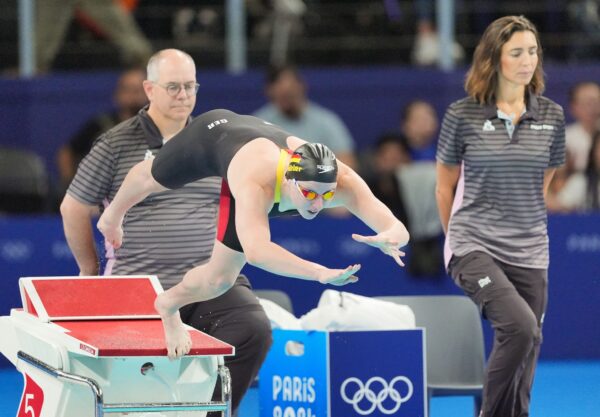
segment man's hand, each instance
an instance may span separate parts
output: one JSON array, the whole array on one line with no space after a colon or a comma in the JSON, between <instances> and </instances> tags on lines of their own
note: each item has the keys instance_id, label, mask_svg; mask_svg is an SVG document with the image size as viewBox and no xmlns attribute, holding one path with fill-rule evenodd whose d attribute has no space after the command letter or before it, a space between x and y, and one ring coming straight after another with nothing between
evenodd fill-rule
<instances>
[{"instance_id":1,"label":"man's hand","mask_svg":"<svg viewBox=\"0 0 600 417\"><path fill-rule=\"evenodd\" d=\"M102 215L98 221L97 226L100 231L104 236L107 242L113 246L116 249L120 248L122 244L123 235L122 224L122 220L115 222L111 221L110 216L109 209L107 209Z\"/></svg>"},{"instance_id":2,"label":"man's hand","mask_svg":"<svg viewBox=\"0 0 600 417\"><path fill-rule=\"evenodd\" d=\"M389 238L385 233L381 233L374 236L365 236L356 234L352 234L352 238L357 242L364 243L377 248L381 250L385 254L390 256L401 266L405 266L401 258L405 253L399 249L400 243L393 239Z\"/></svg>"},{"instance_id":3,"label":"man's hand","mask_svg":"<svg viewBox=\"0 0 600 417\"><path fill-rule=\"evenodd\" d=\"M325 284L330 284L338 286L347 285L345 284L353 283L358 281L358 277L354 275L361 267L360 263L355 265L351 265L344 269L331 269L327 268L319 269L317 273L317 279L320 283Z\"/></svg>"}]
</instances>

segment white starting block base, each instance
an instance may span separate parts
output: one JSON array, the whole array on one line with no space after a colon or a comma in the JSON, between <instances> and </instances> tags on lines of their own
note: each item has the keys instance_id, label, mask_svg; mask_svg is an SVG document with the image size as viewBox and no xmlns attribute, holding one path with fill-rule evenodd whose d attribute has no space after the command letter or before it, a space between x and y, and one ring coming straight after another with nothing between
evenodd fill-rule
<instances>
[{"instance_id":1,"label":"white starting block base","mask_svg":"<svg viewBox=\"0 0 600 417\"><path fill-rule=\"evenodd\" d=\"M0 350L24 375L25 385L17 417L78 417L110 415L145 416L204 416L207 411L222 411L224 415L230 415L230 384L228 371L224 366L224 356L234 354L233 347L196 330L190 328L193 345L189 355L171 362L167 357L161 320L154 312L153 304L156 294L162 290L156 277L62 277L58 278L24 278L20 280L23 309L13 309L9 317L0 317ZM222 387L223 401L210 402L219 374ZM56 299L57 290L62 286L69 289L69 294L62 293L63 303ZM111 303L117 306L118 315L110 317Z\"/></svg>"}]
</instances>

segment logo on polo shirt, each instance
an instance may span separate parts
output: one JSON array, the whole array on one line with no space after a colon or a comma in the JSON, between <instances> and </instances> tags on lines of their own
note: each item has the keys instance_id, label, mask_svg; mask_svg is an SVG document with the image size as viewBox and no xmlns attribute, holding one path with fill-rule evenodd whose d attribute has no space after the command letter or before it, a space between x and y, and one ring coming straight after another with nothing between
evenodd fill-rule
<instances>
[{"instance_id":1,"label":"logo on polo shirt","mask_svg":"<svg viewBox=\"0 0 600 417\"><path fill-rule=\"evenodd\" d=\"M533 130L555 130L555 128L553 125L545 124L539 124L541 125L535 124L531 124L530 127Z\"/></svg>"},{"instance_id":2,"label":"logo on polo shirt","mask_svg":"<svg viewBox=\"0 0 600 417\"><path fill-rule=\"evenodd\" d=\"M495 128L492 123L491 120L486 120L483 126L483 131L495 131Z\"/></svg>"}]
</instances>

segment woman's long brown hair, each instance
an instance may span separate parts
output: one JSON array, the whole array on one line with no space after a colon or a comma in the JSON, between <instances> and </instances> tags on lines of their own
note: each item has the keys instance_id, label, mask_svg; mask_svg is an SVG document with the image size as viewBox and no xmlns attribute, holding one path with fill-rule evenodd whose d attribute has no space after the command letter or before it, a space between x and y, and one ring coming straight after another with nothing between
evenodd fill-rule
<instances>
[{"instance_id":1,"label":"woman's long brown hair","mask_svg":"<svg viewBox=\"0 0 600 417\"><path fill-rule=\"evenodd\" d=\"M465 89L468 95L472 97L480 104L489 104L494 101L496 89L498 84L498 74L500 66L500 58L503 45L508 42L515 32L529 31L534 34L537 44L538 63L528 89L534 94L539 95L544 91L545 85L542 63L542 51L538 33L533 23L523 16L505 16L494 21L487 27L474 52L472 64L466 76Z\"/></svg>"}]
</instances>

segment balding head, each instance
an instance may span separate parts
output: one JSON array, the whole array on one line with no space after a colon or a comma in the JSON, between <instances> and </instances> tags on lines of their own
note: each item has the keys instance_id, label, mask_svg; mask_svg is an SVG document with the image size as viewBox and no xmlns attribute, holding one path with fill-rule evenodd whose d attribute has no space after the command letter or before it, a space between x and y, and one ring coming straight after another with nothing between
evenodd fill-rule
<instances>
[{"instance_id":1,"label":"balding head","mask_svg":"<svg viewBox=\"0 0 600 417\"><path fill-rule=\"evenodd\" d=\"M144 83L144 89L151 105L148 112L156 124L163 124L170 120L181 124L187 120L195 105L196 99L196 70L194 62L190 55L177 49L166 49L158 52L151 57L147 66L147 79Z\"/></svg>"},{"instance_id":2,"label":"balding head","mask_svg":"<svg viewBox=\"0 0 600 417\"><path fill-rule=\"evenodd\" d=\"M195 73L195 64L193 58L188 54L180 50L174 49L164 49L154 54L149 60L147 66L147 80L155 82L159 82L160 72L164 64L176 65L181 64L193 66Z\"/></svg>"}]
</instances>

